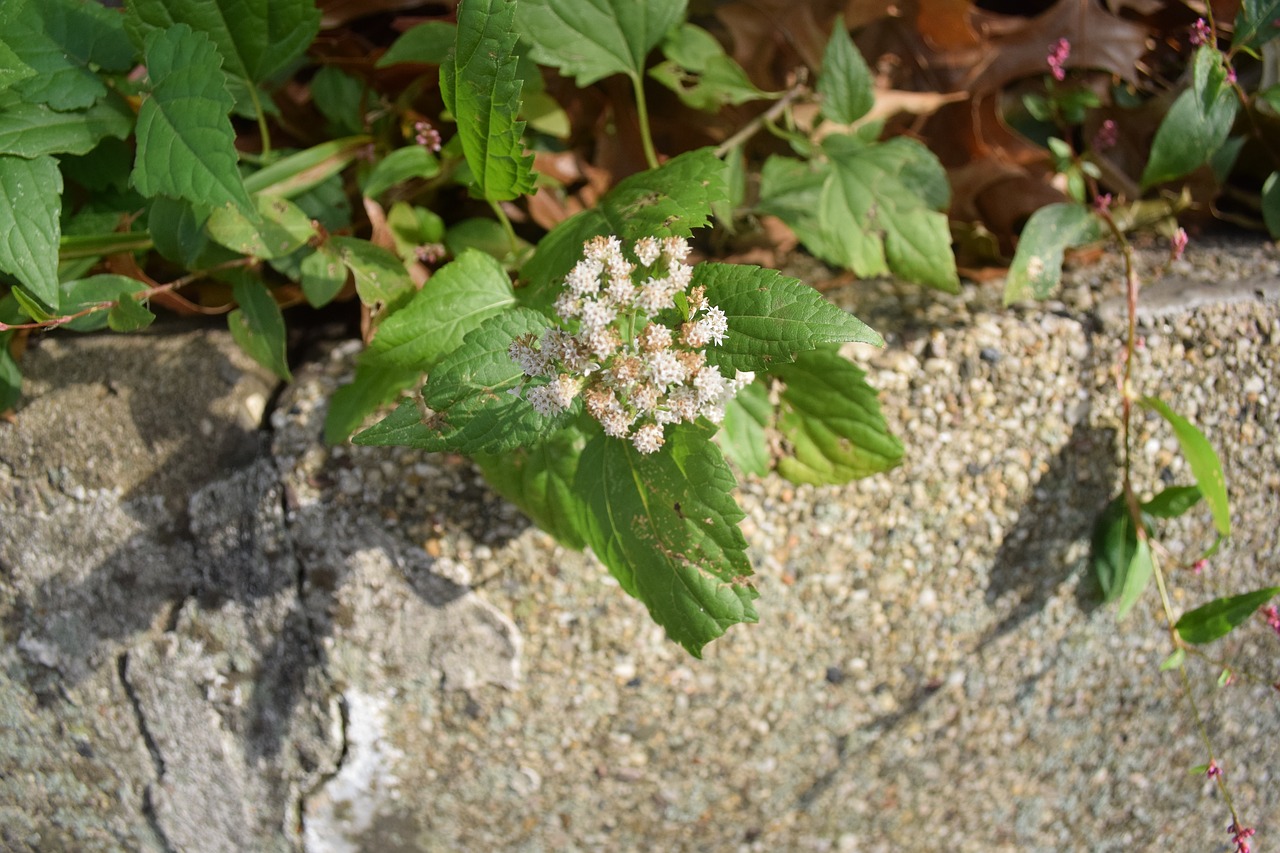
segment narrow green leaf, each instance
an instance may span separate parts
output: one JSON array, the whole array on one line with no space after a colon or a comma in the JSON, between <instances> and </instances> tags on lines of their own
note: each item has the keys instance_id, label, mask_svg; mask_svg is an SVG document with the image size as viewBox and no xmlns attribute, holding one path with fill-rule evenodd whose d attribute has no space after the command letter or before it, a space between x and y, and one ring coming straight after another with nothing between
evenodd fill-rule
<instances>
[{"instance_id":1,"label":"narrow green leaf","mask_svg":"<svg viewBox=\"0 0 1280 853\"><path fill-rule=\"evenodd\" d=\"M861 54L850 37L842 15L836 17L833 32L825 50L816 90L822 99L821 108L824 116L840 124L852 124L865 115L874 104L874 90L871 72Z\"/></svg>"},{"instance_id":2,"label":"narrow green leaf","mask_svg":"<svg viewBox=\"0 0 1280 853\"><path fill-rule=\"evenodd\" d=\"M902 463L903 445L889 431L880 410L876 392L865 382L865 374L831 347L801 352L793 363L776 367L772 372L786 384L779 403L778 429L791 451L777 461L778 472L793 483L841 484L888 470Z\"/></svg>"},{"instance_id":3,"label":"narrow green leaf","mask_svg":"<svg viewBox=\"0 0 1280 853\"><path fill-rule=\"evenodd\" d=\"M516 120L520 107L521 82L517 75L517 61L514 51L517 36L513 28L516 0L468 0L460 6L455 50L440 68L441 96L457 123L463 152L475 183L471 189L474 196L493 202L515 198L533 190L532 154L525 154L522 139L525 123Z\"/></svg>"},{"instance_id":4,"label":"narrow green leaf","mask_svg":"<svg viewBox=\"0 0 1280 853\"><path fill-rule=\"evenodd\" d=\"M583 449L573 490L585 500L581 528L586 542L627 592L645 604L654 620L665 628L669 637L698 658L704 646L734 624L758 620L752 601L758 596L748 579L752 572L738 523L745 516L730 495L737 483L710 437L710 430L688 426L669 430L664 451L646 456L636 452L630 443L596 434Z\"/></svg>"},{"instance_id":5,"label":"narrow green leaf","mask_svg":"<svg viewBox=\"0 0 1280 853\"><path fill-rule=\"evenodd\" d=\"M1180 667L1184 662L1186 657L1186 653L1184 648L1179 647L1162 662L1159 667L1159 671L1168 671Z\"/></svg>"},{"instance_id":6,"label":"narrow green leaf","mask_svg":"<svg viewBox=\"0 0 1280 853\"><path fill-rule=\"evenodd\" d=\"M312 190L339 173L369 145L371 138L362 134L321 143L308 149L286 156L255 172L244 179L244 188L251 194L292 198Z\"/></svg>"},{"instance_id":7,"label":"narrow green leaf","mask_svg":"<svg viewBox=\"0 0 1280 853\"><path fill-rule=\"evenodd\" d=\"M286 381L291 381L286 355L286 330L281 310L266 286L260 281L246 275L234 277L233 295L239 307L228 314L228 325L233 338L242 349L259 363Z\"/></svg>"},{"instance_id":8,"label":"narrow green leaf","mask_svg":"<svg viewBox=\"0 0 1280 853\"><path fill-rule=\"evenodd\" d=\"M1273 586L1244 594L1216 599L1183 615L1174 626L1184 641L1195 644L1204 644L1220 638L1245 621L1256 611L1271 599L1280 593L1280 586Z\"/></svg>"},{"instance_id":9,"label":"narrow green leaf","mask_svg":"<svg viewBox=\"0 0 1280 853\"><path fill-rule=\"evenodd\" d=\"M1045 206L1034 212L1025 225L1019 239L1014 259L1009 268L1004 294L1005 305L1028 297L1047 298L1059 284L1065 249L1098 240L1103 234L1103 226L1095 215L1083 205L1072 203L1059 203Z\"/></svg>"},{"instance_id":10,"label":"narrow green leaf","mask_svg":"<svg viewBox=\"0 0 1280 853\"><path fill-rule=\"evenodd\" d=\"M21 286L13 288L9 294L17 303L26 317L35 322L45 322L53 319L56 315L45 307L40 301L26 292Z\"/></svg>"},{"instance_id":11,"label":"narrow green leaf","mask_svg":"<svg viewBox=\"0 0 1280 853\"><path fill-rule=\"evenodd\" d=\"M619 237L628 247L642 236L689 236L693 230L709 225L711 205L727 198L722 165L711 148L702 148L677 156L658 168L633 175L620 182L597 205L562 222L540 241L537 252L521 271L530 284L519 293L523 305L549 308L556 296L565 276L582 256L582 244L594 236L611 235Z\"/></svg>"},{"instance_id":12,"label":"narrow green leaf","mask_svg":"<svg viewBox=\"0 0 1280 853\"><path fill-rule=\"evenodd\" d=\"M257 84L292 63L311 43L319 31L320 12L314 0L129 0L126 26L136 43L142 44L156 29L165 30L182 23L208 36L226 61L229 72Z\"/></svg>"},{"instance_id":13,"label":"narrow green leaf","mask_svg":"<svg viewBox=\"0 0 1280 853\"><path fill-rule=\"evenodd\" d=\"M400 393L418 383L421 378L421 372L412 369L377 367L357 362L356 371L352 382L337 389L330 399L324 427L324 441L329 444L343 443L374 411L396 399Z\"/></svg>"},{"instance_id":14,"label":"narrow green leaf","mask_svg":"<svg viewBox=\"0 0 1280 853\"><path fill-rule=\"evenodd\" d=\"M1255 55L1262 45L1280 35L1280 0L1243 0L1235 21L1232 49L1244 49Z\"/></svg>"},{"instance_id":15,"label":"narrow green leaf","mask_svg":"<svg viewBox=\"0 0 1280 853\"><path fill-rule=\"evenodd\" d=\"M432 178L440 173L440 162L429 150L421 146L414 145L400 148L394 151L377 163L364 180L362 191L365 196L374 198L394 186L414 178Z\"/></svg>"},{"instance_id":16,"label":"narrow green leaf","mask_svg":"<svg viewBox=\"0 0 1280 853\"><path fill-rule=\"evenodd\" d=\"M531 55L538 63L556 68L564 75L574 77L580 89L613 74L625 74L639 81L649 53L684 16L687 0L541 0L521 0L517 10L516 22L524 38L532 44Z\"/></svg>"},{"instance_id":17,"label":"narrow green leaf","mask_svg":"<svg viewBox=\"0 0 1280 853\"><path fill-rule=\"evenodd\" d=\"M683 102L692 108L715 113L725 105L741 103L778 96L760 90L752 83L746 73L724 50L718 41L707 31L691 23L685 23L668 33L662 44L662 51L669 59L649 70L649 76L677 94Z\"/></svg>"},{"instance_id":18,"label":"narrow green leaf","mask_svg":"<svg viewBox=\"0 0 1280 853\"><path fill-rule=\"evenodd\" d=\"M1124 577L1118 600L1117 619L1124 619L1140 598L1146 588L1155 568L1155 556L1145 538L1139 538Z\"/></svg>"},{"instance_id":19,"label":"narrow green leaf","mask_svg":"<svg viewBox=\"0 0 1280 853\"><path fill-rule=\"evenodd\" d=\"M1142 505L1143 511L1153 517L1166 519L1179 517L1200 501L1202 495L1198 486L1168 487Z\"/></svg>"},{"instance_id":20,"label":"narrow green leaf","mask_svg":"<svg viewBox=\"0 0 1280 853\"><path fill-rule=\"evenodd\" d=\"M514 504L542 529L566 547L581 550L586 544L578 527L580 499L573 490L578 463L588 437L575 423L554 432L546 439L501 455L478 455L473 458L488 483L495 491Z\"/></svg>"},{"instance_id":21,"label":"narrow green leaf","mask_svg":"<svg viewBox=\"0 0 1280 853\"><path fill-rule=\"evenodd\" d=\"M376 67L380 68L399 63L442 64L455 44L456 36L456 28L454 24L442 21L429 21L406 30L377 61Z\"/></svg>"},{"instance_id":22,"label":"narrow green leaf","mask_svg":"<svg viewBox=\"0 0 1280 853\"><path fill-rule=\"evenodd\" d=\"M328 304L341 290L347 279L347 270L336 250L324 243L300 262L300 285L309 304L318 308Z\"/></svg>"},{"instance_id":23,"label":"narrow green leaf","mask_svg":"<svg viewBox=\"0 0 1280 853\"><path fill-rule=\"evenodd\" d=\"M1174 412L1167 404L1155 397L1145 397L1141 403L1161 415L1173 429L1183 453L1202 493L1211 510L1217 532L1224 537L1229 536L1231 530L1230 511L1224 475L1220 461L1212 446L1199 430L1187 420Z\"/></svg>"},{"instance_id":24,"label":"narrow green leaf","mask_svg":"<svg viewBox=\"0 0 1280 853\"><path fill-rule=\"evenodd\" d=\"M797 280L782 276L777 271L746 265L704 263L694 267L693 286L705 286L708 301L725 311L728 321L728 332L723 343L707 350L708 361L715 365L739 370L768 371L793 360L797 353L828 343L855 341L883 346L881 337L854 316L825 300L817 291Z\"/></svg>"},{"instance_id":25,"label":"narrow green leaf","mask_svg":"<svg viewBox=\"0 0 1280 853\"><path fill-rule=\"evenodd\" d=\"M1106 602L1113 602L1119 598L1125 586L1127 576L1137 549L1137 539L1124 496L1120 494L1110 501L1095 523L1092 535L1092 549L1091 557L1095 574Z\"/></svg>"},{"instance_id":26,"label":"narrow green leaf","mask_svg":"<svg viewBox=\"0 0 1280 853\"><path fill-rule=\"evenodd\" d=\"M498 262L491 257L471 249L435 273L404 307L389 316L379 327L363 359L371 365L404 367L426 372L461 345L464 337L489 317L516 304L509 277Z\"/></svg>"},{"instance_id":27,"label":"narrow green leaf","mask_svg":"<svg viewBox=\"0 0 1280 853\"><path fill-rule=\"evenodd\" d=\"M108 311L107 318L107 324L113 331L122 332L128 332L140 330L146 328L156 319L154 314L139 302L135 295L126 292L119 295L117 304Z\"/></svg>"},{"instance_id":28,"label":"narrow green leaf","mask_svg":"<svg viewBox=\"0 0 1280 853\"><path fill-rule=\"evenodd\" d=\"M356 289L363 303L373 309L395 310L405 303L415 292L415 286L400 260L392 253L367 241L355 238L334 236L327 243L337 251L339 256L354 276Z\"/></svg>"},{"instance_id":29,"label":"narrow green leaf","mask_svg":"<svg viewBox=\"0 0 1280 853\"><path fill-rule=\"evenodd\" d=\"M45 156L29 159L0 155L0 269L15 276L30 293L55 312L59 309L59 285L57 272L60 229L62 178L56 162L52 157Z\"/></svg>"},{"instance_id":30,"label":"narrow green leaf","mask_svg":"<svg viewBox=\"0 0 1280 853\"><path fill-rule=\"evenodd\" d=\"M0 108L0 153L11 154L26 158L61 153L81 155L92 151L104 137L125 138L133 128L134 115L122 98L112 94L84 111L60 112L41 104L9 103Z\"/></svg>"},{"instance_id":31,"label":"narrow green leaf","mask_svg":"<svg viewBox=\"0 0 1280 853\"><path fill-rule=\"evenodd\" d=\"M0 333L0 413L13 409L21 397L21 390L22 378L21 371L10 349L10 341L15 333Z\"/></svg>"},{"instance_id":32,"label":"narrow green leaf","mask_svg":"<svg viewBox=\"0 0 1280 853\"><path fill-rule=\"evenodd\" d=\"M774 409L769 400L769 393L764 383L758 380L743 388L725 406L725 416L721 428L716 437L727 458L745 473L764 477L771 468L772 458L768 445L767 430L773 425Z\"/></svg>"},{"instance_id":33,"label":"narrow green leaf","mask_svg":"<svg viewBox=\"0 0 1280 853\"><path fill-rule=\"evenodd\" d=\"M1280 170L1271 173L1264 182L1262 194L1262 211L1265 224L1270 235L1273 240L1280 240Z\"/></svg>"},{"instance_id":34,"label":"narrow green leaf","mask_svg":"<svg viewBox=\"0 0 1280 853\"><path fill-rule=\"evenodd\" d=\"M1221 54L1213 46L1205 45L1198 49L1193 60L1193 85L1176 99L1163 120L1152 142L1150 157L1140 181L1144 189L1181 177L1207 162L1226 140L1234 121L1239 104L1233 88L1226 82L1228 71Z\"/></svg>"},{"instance_id":35,"label":"narrow green leaf","mask_svg":"<svg viewBox=\"0 0 1280 853\"><path fill-rule=\"evenodd\" d=\"M281 197L257 196L253 199L259 216L257 221L250 220L231 204L225 205L213 211L205 225L210 236L214 241L243 255L265 259L279 258L291 254L317 234L309 216L296 205Z\"/></svg>"},{"instance_id":36,"label":"narrow green leaf","mask_svg":"<svg viewBox=\"0 0 1280 853\"><path fill-rule=\"evenodd\" d=\"M539 441L571 418L569 413L550 419L538 414L526 400L510 391L539 380L529 380L507 354L513 339L526 334L539 335L550 323L541 313L519 308L493 315L464 337L463 345L436 364L423 391L424 410L414 401L407 401L383 421L354 437L355 444L408 446L431 451L498 454Z\"/></svg>"},{"instance_id":37,"label":"narrow green leaf","mask_svg":"<svg viewBox=\"0 0 1280 853\"><path fill-rule=\"evenodd\" d=\"M239 176L233 129L227 116L234 102L226 88L221 70L221 60L212 42L183 24L167 30L156 30L148 36L145 53L152 90L139 109L136 134L138 148L132 181L143 195L169 195L213 208L231 202L251 216L254 208Z\"/></svg>"}]
</instances>

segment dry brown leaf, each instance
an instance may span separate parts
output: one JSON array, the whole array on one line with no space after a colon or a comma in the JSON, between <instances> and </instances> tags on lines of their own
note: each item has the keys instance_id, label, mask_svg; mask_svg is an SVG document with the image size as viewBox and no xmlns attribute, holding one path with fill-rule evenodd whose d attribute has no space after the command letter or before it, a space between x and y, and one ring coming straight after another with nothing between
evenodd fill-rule
<instances>
[{"instance_id":1,"label":"dry brown leaf","mask_svg":"<svg viewBox=\"0 0 1280 853\"><path fill-rule=\"evenodd\" d=\"M369 239L372 244L398 255L394 238L392 234L383 208L378 202L366 197L363 201L363 205L371 226L372 232ZM411 279L417 287L421 288L430 277L430 273L426 266L416 260L405 266Z\"/></svg>"},{"instance_id":2,"label":"dry brown leaf","mask_svg":"<svg viewBox=\"0 0 1280 853\"><path fill-rule=\"evenodd\" d=\"M319 0L318 4L322 12L321 25L322 29L334 29L345 25L356 19L387 12L400 12L418 8L424 5L424 0ZM434 5L455 9L459 0L435 0Z\"/></svg>"},{"instance_id":3,"label":"dry brown leaf","mask_svg":"<svg viewBox=\"0 0 1280 853\"><path fill-rule=\"evenodd\" d=\"M972 25L973 0L919 0L919 6L916 16L916 26L919 33L932 48L943 52L972 48L979 45L979 35Z\"/></svg>"}]
</instances>

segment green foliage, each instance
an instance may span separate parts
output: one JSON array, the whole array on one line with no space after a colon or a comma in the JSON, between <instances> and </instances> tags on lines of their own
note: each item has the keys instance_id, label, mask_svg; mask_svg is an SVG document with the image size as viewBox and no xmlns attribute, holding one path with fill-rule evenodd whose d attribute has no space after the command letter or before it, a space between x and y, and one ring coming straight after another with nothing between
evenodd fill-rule
<instances>
[{"instance_id":1,"label":"green foliage","mask_svg":"<svg viewBox=\"0 0 1280 853\"><path fill-rule=\"evenodd\" d=\"M384 67L399 63L418 63L438 65L443 64L454 46L457 38L455 24L441 21L429 21L406 30L378 60L377 67Z\"/></svg>"},{"instance_id":2,"label":"green foliage","mask_svg":"<svg viewBox=\"0 0 1280 853\"><path fill-rule=\"evenodd\" d=\"M707 31L695 25L686 23L670 31L660 46L667 60L650 69L649 75L664 86L676 93L684 103L695 109L714 112L726 105L734 105L776 96L762 91L752 84L746 73L724 50L718 41Z\"/></svg>"},{"instance_id":3,"label":"green foliage","mask_svg":"<svg viewBox=\"0 0 1280 853\"><path fill-rule=\"evenodd\" d=\"M9 204L0 205L0 269L16 276L28 293L55 312L59 306L59 287L57 275L57 248L60 235L60 222L62 179L56 161L50 156L41 156L30 159L0 155L0 192Z\"/></svg>"},{"instance_id":4,"label":"green foliage","mask_svg":"<svg viewBox=\"0 0 1280 853\"><path fill-rule=\"evenodd\" d=\"M441 67L441 93L458 126L459 139L474 181L473 194L492 202L512 199L533 189L532 155L526 155L521 140L525 124L516 120L520 105L521 84L516 72L517 62L514 51L517 36L513 28L516 0L469 0L460 7L455 49Z\"/></svg>"},{"instance_id":5,"label":"green foliage","mask_svg":"<svg viewBox=\"0 0 1280 853\"><path fill-rule=\"evenodd\" d=\"M1142 186L1148 187L1181 177L1208 161L1226 140L1236 116L1239 101L1227 81L1228 69L1221 54L1215 48L1205 45L1197 51L1193 61L1193 85L1176 99L1158 130L1152 145L1150 158L1142 176Z\"/></svg>"},{"instance_id":6,"label":"green foliage","mask_svg":"<svg viewBox=\"0 0 1280 853\"><path fill-rule=\"evenodd\" d=\"M1280 35L1280 0L1243 0L1236 17L1232 45L1233 50L1240 49L1255 53L1262 45Z\"/></svg>"},{"instance_id":7,"label":"green foliage","mask_svg":"<svg viewBox=\"0 0 1280 853\"><path fill-rule=\"evenodd\" d=\"M1231 531L1230 512L1223 470L1218 456L1202 433L1188 421L1177 414L1164 402L1154 397L1146 397L1141 402L1165 419L1173 429L1183 454L1195 477L1198 489L1210 507L1218 534L1223 537L1229 536Z\"/></svg>"},{"instance_id":8,"label":"green foliage","mask_svg":"<svg viewBox=\"0 0 1280 853\"><path fill-rule=\"evenodd\" d=\"M1205 644L1226 635L1234 628L1245 622L1249 617L1272 598L1280 593L1280 586L1274 586L1239 595L1216 599L1183 615L1175 625L1178 635L1186 642L1194 644Z\"/></svg>"},{"instance_id":9,"label":"green foliage","mask_svg":"<svg viewBox=\"0 0 1280 853\"><path fill-rule=\"evenodd\" d=\"M817 90L820 97L823 114L831 120L841 124L852 124L869 112L875 100L870 70L845 28L843 16L837 16L832 33L824 54Z\"/></svg>"},{"instance_id":10,"label":"green foliage","mask_svg":"<svg viewBox=\"0 0 1280 853\"><path fill-rule=\"evenodd\" d=\"M1104 233L1104 226L1094 214L1081 204L1064 203L1047 205L1034 212L1022 231L1015 256L1009 268L1004 295L1005 305L1031 296L1041 299L1046 298L1055 290L1060 281L1064 250L1101 239Z\"/></svg>"},{"instance_id":11,"label":"green foliage","mask_svg":"<svg viewBox=\"0 0 1280 853\"><path fill-rule=\"evenodd\" d=\"M623 74L640 81L648 54L683 17L687 0L650 0L641 4L630 0L520 0L515 20L522 36L531 44L530 56L539 63L556 68L564 75L573 77L581 88L614 74Z\"/></svg>"}]
</instances>

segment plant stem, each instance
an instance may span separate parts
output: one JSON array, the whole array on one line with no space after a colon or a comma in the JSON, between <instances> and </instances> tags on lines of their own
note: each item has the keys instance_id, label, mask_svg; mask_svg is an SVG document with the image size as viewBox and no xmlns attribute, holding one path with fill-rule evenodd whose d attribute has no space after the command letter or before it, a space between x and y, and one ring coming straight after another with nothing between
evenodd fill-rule
<instances>
[{"instance_id":1,"label":"plant stem","mask_svg":"<svg viewBox=\"0 0 1280 853\"><path fill-rule=\"evenodd\" d=\"M802 80L794 85L777 101L767 110L754 118L717 147L714 152L717 157L722 157L730 151L760 131L765 125L774 121L803 93L809 91L806 83Z\"/></svg>"},{"instance_id":2,"label":"plant stem","mask_svg":"<svg viewBox=\"0 0 1280 853\"><path fill-rule=\"evenodd\" d=\"M517 238L512 224L498 202L489 199L489 205L494 212L506 235L509 243L511 255L514 257L517 251Z\"/></svg>"},{"instance_id":3,"label":"plant stem","mask_svg":"<svg viewBox=\"0 0 1280 853\"><path fill-rule=\"evenodd\" d=\"M654 169L659 165L651 134L647 105L642 76L636 75L631 78L635 95L641 140L649 168Z\"/></svg>"},{"instance_id":4,"label":"plant stem","mask_svg":"<svg viewBox=\"0 0 1280 853\"><path fill-rule=\"evenodd\" d=\"M261 149L260 156L263 162L268 162L271 151L271 145L270 132L266 121L266 117L256 85L253 81L245 80L253 104L261 139Z\"/></svg>"}]
</instances>

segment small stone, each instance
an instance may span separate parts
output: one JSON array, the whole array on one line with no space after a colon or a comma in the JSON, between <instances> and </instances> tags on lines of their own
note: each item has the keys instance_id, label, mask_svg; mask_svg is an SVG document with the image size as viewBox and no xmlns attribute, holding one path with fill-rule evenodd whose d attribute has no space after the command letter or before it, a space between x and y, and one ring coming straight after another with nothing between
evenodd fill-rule
<instances>
[{"instance_id":1,"label":"small stone","mask_svg":"<svg viewBox=\"0 0 1280 853\"><path fill-rule=\"evenodd\" d=\"M842 683L845 679L845 675L840 667L836 666L830 666L826 668L825 676L825 680L832 685L837 685Z\"/></svg>"}]
</instances>

